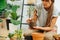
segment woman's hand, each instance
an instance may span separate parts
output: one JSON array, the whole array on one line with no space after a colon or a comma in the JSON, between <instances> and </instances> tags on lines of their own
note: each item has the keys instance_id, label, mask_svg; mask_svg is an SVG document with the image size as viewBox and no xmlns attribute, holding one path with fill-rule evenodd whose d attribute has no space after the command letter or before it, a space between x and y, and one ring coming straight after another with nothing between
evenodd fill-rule
<instances>
[{"instance_id":1,"label":"woman's hand","mask_svg":"<svg viewBox=\"0 0 60 40\"><path fill-rule=\"evenodd\" d=\"M28 18L27 21L27 22L29 25L32 21L34 23L35 22L33 18Z\"/></svg>"},{"instance_id":2,"label":"woman's hand","mask_svg":"<svg viewBox=\"0 0 60 40\"><path fill-rule=\"evenodd\" d=\"M41 27L33 27L34 29L41 30L43 28Z\"/></svg>"},{"instance_id":3,"label":"woman's hand","mask_svg":"<svg viewBox=\"0 0 60 40\"><path fill-rule=\"evenodd\" d=\"M39 30L50 31L54 28L50 27L33 27L34 29Z\"/></svg>"},{"instance_id":4,"label":"woman's hand","mask_svg":"<svg viewBox=\"0 0 60 40\"><path fill-rule=\"evenodd\" d=\"M28 25L32 20L31 18L28 18L27 21Z\"/></svg>"}]
</instances>

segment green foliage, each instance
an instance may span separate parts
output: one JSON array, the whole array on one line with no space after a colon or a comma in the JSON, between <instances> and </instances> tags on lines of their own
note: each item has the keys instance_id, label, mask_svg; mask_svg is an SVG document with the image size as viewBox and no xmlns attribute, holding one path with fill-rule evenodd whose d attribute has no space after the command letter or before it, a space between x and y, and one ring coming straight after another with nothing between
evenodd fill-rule
<instances>
[{"instance_id":1,"label":"green foliage","mask_svg":"<svg viewBox=\"0 0 60 40\"><path fill-rule=\"evenodd\" d=\"M16 5L12 6L11 10L12 8L11 19L17 20L20 16L18 16L16 12L17 8L19 8L19 6Z\"/></svg>"},{"instance_id":2,"label":"green foliage","mask_svg":"<svg viewBox=\"0 0 60 40\"><path fill-rule=\"evenodd\" d=\"M7 7L8 9L6 10L5 15L3 16L8 17L9 14L11 14L10 18L11 18L11 21L14 25L17 25L20 24L20 20L18 21L18 19L20 16L17 15L16 10L17 10L17 8L19 8L20 6L17 5L7 5L7 3L6 0L0 0L0 12ZM8 9L9 9L9 6L10 6L10 10L12 10L12 12L9 12ZM11 0L11 1L15 1L15 0ZM1 19L0 21L2 21ZM7 6L8 6L8 7Z\"/></svg>"},{"instance_id":3,"label":"green foliage","mask_svg":"<svg viewBox=\"0 0 60 40\"><path fill-rule=\"evenodd\" d=\"M13 2L14 1L16 0L9 0Z\"/></svg>"},{"instance_id":4,"label":"green foliage","mask_svg":"<svg viewBox=\"0 0 60 40\"><path fill-rule=\"evenodd\" d=\"M15 30L15 35L16 33L18 38L22 38L22 29L18 30Z\"/></svg>"},{"instance_id":5,"label":"green foliage","mask_svg":"<svg viewBox=\"0 0 60 40\"><path fill-rule=\"evenodd\" d=\"M7 11L6 11L5 14L6 19L9 15L11 13Z\"/></svg>"},{"instance_id":6,"label":"green foliage","mask_svg":"<svg viewBox=\"0 0 60 40\"><path fill-rule=\"evenodd\" d=\"M21 23L19 19L19 21L17 20L10 19L12 20L10 21L15 25L17 25Z\"/></svg>"},{"instance_id":7,"label":"green foliage","mask_svg":"<svg viewBox=\"0 0 60 40\"><path fill-rule=\"evenodd\" d=\"M0 0L0 12L7 7L7 3L6 0Z\"/></svg>"},{"instance_id":8,"label":"green foliage","mask_svg":"<svg viewBox=\"0 0 60 40\"><path fill-rule=\"evenodd\" d=\"M21 16L16 15L18 14L17 13L13 13L12 11L10 18L16 20Z\"/></svg>"},{"instance_id":9,"label":"green foliage","mask_svg":"<svg viewBox=\"0 0 60 40\"><path fill-rule=\"evenodd\" d=\"M0 23L1 22L4 20L0 19Z\"/></svg>"},{"instance_id":10,"label":"green foliage","mask_svg":"<svg viewBox=\"0 0 60 40\"><path fill-rule=\"evenodd\" d=\"M17 8L21 7L20 6L14 5L13 4L11 10L12 8L12 12L16 13Z\"/></svg>"},{"instance_id":11,"label":"green foliage","mask_svg":"<svg viewBox=\"0 0 60 40\"><path fill-rule=\"evenodd\" d=\"M12 38L14 35L15 34L9 33L8 36L10 38Z\"/></svg>"},{"instance_id":12,"label":"green foliage","mask_svg":"<svg viewBox=\"0 0 60 40\"><path fill-rule=\"evenodd\" d=\"M12 24L17 25L21 23L20 20L18 22L18 18L21 16L18 16L16 12L17 8L19 8L19 6L15 5L14 5L11 7L12 11L10 14L11 14L10 19L11 17L11 23L14 23Z\"/></svg>"},{"instance_id":13,"label":"green foliage","mask_svg":"<svg viewBox=\"0 0 60 40\"><path fill-rule=\"evenodd\" d=\"M10 15L11 19L17 20L16 19L17 17L17 13L11 13L11 17Z\"/></svg>"}]
</instances>

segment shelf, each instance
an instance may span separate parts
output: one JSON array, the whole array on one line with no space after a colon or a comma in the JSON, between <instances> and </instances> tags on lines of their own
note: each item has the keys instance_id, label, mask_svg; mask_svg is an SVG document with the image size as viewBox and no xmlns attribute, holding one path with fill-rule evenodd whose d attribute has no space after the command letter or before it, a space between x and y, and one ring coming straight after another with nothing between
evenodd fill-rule
<instances>
[{"instance_id":1,"label":"shelf","mask_svg":"<svg viewBox=\"0 0 60 40\"><path fill-rule=\"evenodd\" d=\"M23 5L32 6L36 6L33 4L25 4Z\"/></svg>"}]
</instances>

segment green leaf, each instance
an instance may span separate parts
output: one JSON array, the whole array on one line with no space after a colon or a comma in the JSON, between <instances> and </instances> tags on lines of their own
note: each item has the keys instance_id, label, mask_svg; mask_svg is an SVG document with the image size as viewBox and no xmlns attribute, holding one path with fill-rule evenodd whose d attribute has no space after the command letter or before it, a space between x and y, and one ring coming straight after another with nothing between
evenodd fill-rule
<instances>
[{"instance_id":1,"label":"green leaf","mask_svg":"<svg viewBox=\"0 0 60 40\"><path fill-rule=\"evenodd\" d=\"M22 36L22 29L18 30L15 30L15 34L17 34L20 39Z\"/></svg>"},{"instance_id":2,"label":"green leaf","mask_svg":"<svg viewBox=\"0 0 60 40\"><path fill-rule=\"evenodd\" d=\"M19 25L21 23L19 19L19 21L11 19L11 22L15 25Z\"/></svg>"},{"instance_id":3,"label":"green leaf","mask_svg":"<svg viewBox=\"0 0 60 40\"><path fill-rule=\"evenodd\" d=\"M0 19L0 23L1 22L4 20Z\"/></svg>"},{"instance_id":4,"label":"green leaf","mask_svg":"<svg viewBox=\"0 0 60 40\"><path fill-rule=\"evenodd\" d=\"M13 13L12 11L11 16L11 18L15 20L16 20L17 16L17 13Z\"/></svg>"},{"instance_id":5,"label":"green leaf","mask_svg":"<svg viewBox=\"0 0 60 40\"><path fill-rule=\"evenodd\" d=\"M18 14L16 13L11 13L11 14L10 18L16 20L21 16L16 15Z\"/></svg>"},{"instance_id":6,"label":"green leaf","mask_svg":"<svg viewBox=\"0 0 60 40\"><path fill-rule=\"evenodd\" d=\"M14 5L12 6L12 10L15 14L17 9L18 8L21 6Z\"/></svg>"},{"instance_id":7,"label":"green leaf","mask_svg":"<svg viewBox=\"0 0 60 40\"><path fill-rule=\"evenodd\" d=\"M9 12L5 12L5 17L7 18L8 17L10 13Z\"/></svg>"},{"instance_id":8,"label":"green leaf","mask_svg":"<svg viewBox=\"0 0 60 40\"><path fill-rule=\"evenodd\" d=\"M17 16L16 21L19 17L21 16Z\"/></svg>"},{"instance_id":9,"label":"green leaf","mask_svg":"<svg viewBox=\"0 0 60 40\"><path fill-rule=\"evenodd\" d=\"M0 12L7 7L7 3L6 0L0 0Z\"/></svg>"},{"instance_id":10,"label":"green leaf","mask_svg":"<svg viewBox=\"0 0 60 40\"><path fill-rule=\"evenodd\" d=\"M15 34L9 33L8 36L10 38L12 38L14 35Z\"/></svg>"}]
</instances>

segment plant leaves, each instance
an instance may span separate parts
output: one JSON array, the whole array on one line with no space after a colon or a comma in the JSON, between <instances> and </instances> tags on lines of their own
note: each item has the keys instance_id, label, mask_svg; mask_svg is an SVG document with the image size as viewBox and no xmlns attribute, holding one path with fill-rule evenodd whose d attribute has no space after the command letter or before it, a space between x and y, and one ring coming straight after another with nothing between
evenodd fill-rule
<instances>
[{"instance_id":1,"label":"plant leaves","mask_svg":"<svg viewBox=\"0 0 60 40\"><path fill-rule=\"evenodd\" d=\"M21 16L17 16L16 21L19 17Z\"/></svg>"},{"instance_id":2,"label":"plant leaves","mask_svg":"<svg viewBox=\"0 0 60 40\"><path fill-rule=\"evenodd\" d=\"M16 20L17 16L17 13L13 13L12 11L11 16L11 18L15 20Z\"/></svg>"},{"instance_id":3,"label":"plant leaves","mask_svg":"<svg viewBox=\"0 0 60 40\"><path fill-rule=\"evenodd\" d=\"M8 17L10 13L9 12L5 12L5 17Z\"/></svg>"},{"instance_id":4,"label":"plant leaves","mask_svg":"<svg viewBox=\"0 0 60 40\"><path fill-rule=\"evenodd\" d=\"M1 22L4 20L0 19L0 23Z\"/></svg>"},{"instance_id":5,"label":"plant leaves","mask_svg":"<svg viewBox=\"0 0 60 40\"><path fill-rule=\"evenodd\" d=\"M12 10L15 14L17 9L18 8L21 6L14 5L12 6Z\"/></svg>"},{"instance_id":6,"label":"plant leaves","mask_svg":"<svg viewBox=\"0 0 60 40\"><path fill-rule=\"evenodd\" d=\"M17 25L21 23L19 19L19 21L11 19L11 22L15 25Z\"/></svg>"},{"instance_id":7,"label":"plant leaves","mask_svg":"<svg viewBox=\"0 0 60 40\"><path fill-rule=\"evenodd\" d=\"M17 34L20 39L22 36L22 29L18 30L15 30L15 34Z\"/></svg>"},{"instance_id":8,"label":"plant leaves","mask_svg":"<svg viewBox=\"0 0 60 40\"><path fill-rule=\"evenodd\" d=\"M8 36L10 38L12 38L14 35L15 34L9 33Z\"/></svg>"},{"instance_id":9,"label":"plant leaves","mask_svg":"<svg viewBox=\"0 0 60 40\"><path fill-rule=\"evenodd\" d=\"M7 3L6 0L0 0L0 12L7 7Z\"/></svg>"}]
</instances>

